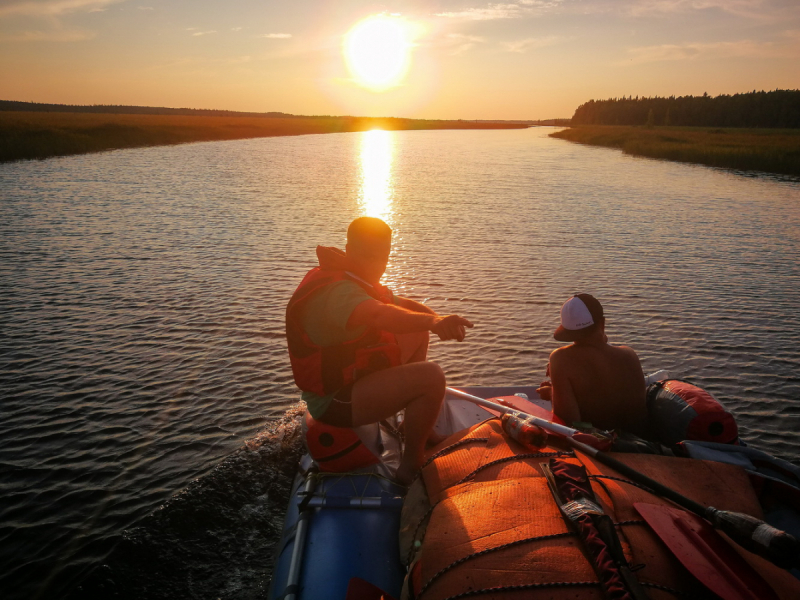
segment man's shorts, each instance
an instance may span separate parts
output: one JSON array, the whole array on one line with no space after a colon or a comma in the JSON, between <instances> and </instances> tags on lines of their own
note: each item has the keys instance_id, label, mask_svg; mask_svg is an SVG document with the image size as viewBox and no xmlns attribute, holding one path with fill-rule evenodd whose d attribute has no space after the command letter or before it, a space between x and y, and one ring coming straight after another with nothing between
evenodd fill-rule
<instances>
[{"instance_id":1,"label":"man's shorts","mask_svg":"<svg viewBox=\"0 0 800 600\"><path fill-rule=\"evenodd\" d=\"M352 391L354 382L347 385L336 393L327 410L317 420L332 426L349 428L353 426L352 411Z\"/></svg>"}]
</instances>

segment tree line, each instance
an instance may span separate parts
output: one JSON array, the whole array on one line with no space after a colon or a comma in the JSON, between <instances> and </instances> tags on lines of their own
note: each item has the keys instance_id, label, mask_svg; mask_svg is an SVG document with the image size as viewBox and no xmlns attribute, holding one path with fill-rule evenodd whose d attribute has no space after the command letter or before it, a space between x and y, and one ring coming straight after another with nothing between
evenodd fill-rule
<instances>
[{"instance_id":1,"label":"tree line","mask_svg":"<svg viewBox=\"0 0 800 600\"><path fill-rule=\"evenodd\" d=\"M639 97L626 97L603 100L591 100L579 106L572 117L571 124L630 125L656 126L660 125L710 127L774 128L800 128L800 90L754 91L745 93L712 97L705 93L701 96Z\"/></svg>"},{"instance_id":2,"label":"tree line","mask_svg":"<svg viewBox=\"0 0 800 600\"><path fill-rule=\"evenodd\" d=\"M55 104L0 100L0 111L48 112L67 113L123 114L168 115L193 116L255 117L272 118L295 118L300 116L279 112L267 112L263 113L251 112L242 112L226 110L133 106L123 105L77 105Z\"/></svg>"}]
</instances>

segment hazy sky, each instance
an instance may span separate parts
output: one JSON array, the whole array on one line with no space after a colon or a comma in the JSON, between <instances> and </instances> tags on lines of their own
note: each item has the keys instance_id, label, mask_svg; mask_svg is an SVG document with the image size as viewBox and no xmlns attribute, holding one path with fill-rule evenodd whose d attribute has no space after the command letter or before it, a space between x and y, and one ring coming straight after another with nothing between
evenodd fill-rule
<instances>
[{"instance_id":1,"label":"hazy sky","mask_svg":"<svg viewBox=\"0 0 800 600\"><path fill-rule=\"evenodd\" d=\"M475 0L445 0L376 2L345 0L0 0L0 99L77 104L122 104L324 114L480 119L532 119L571 116L576 107L587 100L627 95L720 94L759 90L800 88L800 0L520 0L492 4ZM408 71L394 86L378 91L363 86L348 69L342 53L344 35L362 19L383 13L401 22L409 36Z\"/></svg>"}]
</instances>

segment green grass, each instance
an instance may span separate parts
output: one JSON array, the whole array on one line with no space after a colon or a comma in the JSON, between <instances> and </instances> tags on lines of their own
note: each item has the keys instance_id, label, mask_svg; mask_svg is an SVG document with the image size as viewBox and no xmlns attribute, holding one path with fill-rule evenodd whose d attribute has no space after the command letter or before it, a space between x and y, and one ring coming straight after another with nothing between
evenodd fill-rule
<instances>
[{"instance_id":1,"label":"green grass","mask_svg":"<svg viewBox=\"0 0 800 600\"><path fill-rule=\"evenodd\" d=\"M451 121L347 117L307 117L285 118L255 117L230 117L77 113L31 112L0 111L0 162L96 152L113 149L195 142L278 136L362 131L376 128L390 130L451 129L493 129L526 127L522 125L502 123L478 123L467 121Z\"/></svg>"},{"instance_id":2,"label":"green grass","mask_svg":"<svg viewBox=\"0 0 800 600\"><path fill-rule=\"evenodd\" d=\"M755 170L781 174L800 175L800 130L792 129L768 130L671 127L595 126L577 126L549 134L554 137L584 144L618 148L627 154L714 166L739 170Z\"/></svg>"}]
</instances>

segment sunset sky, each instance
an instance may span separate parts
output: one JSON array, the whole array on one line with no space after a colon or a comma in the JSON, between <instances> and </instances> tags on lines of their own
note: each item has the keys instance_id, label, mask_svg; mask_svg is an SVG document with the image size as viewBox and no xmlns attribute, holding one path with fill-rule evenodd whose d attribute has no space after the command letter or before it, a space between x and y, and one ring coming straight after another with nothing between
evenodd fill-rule
<instances>
[{"instance_id":1,"label":"sunset sky","mask_svg":"<svg viewBox=\"0 0 800 600\"><path fill-rule=\"evenodd\" d=\"M478 119L539 119L571 116L576 107L587 100L632 95L714 95L759 90L800 88L800 0L522 0L489 4L475 0L445 0L377 2L337 0L0 0L0 99L75 104L121 104L318 114ZM361 28L362 36L347 33L370 16L385 28ZM396 74L384 82L377 79L389 72Z\"/></svg>"}]
</instances>

